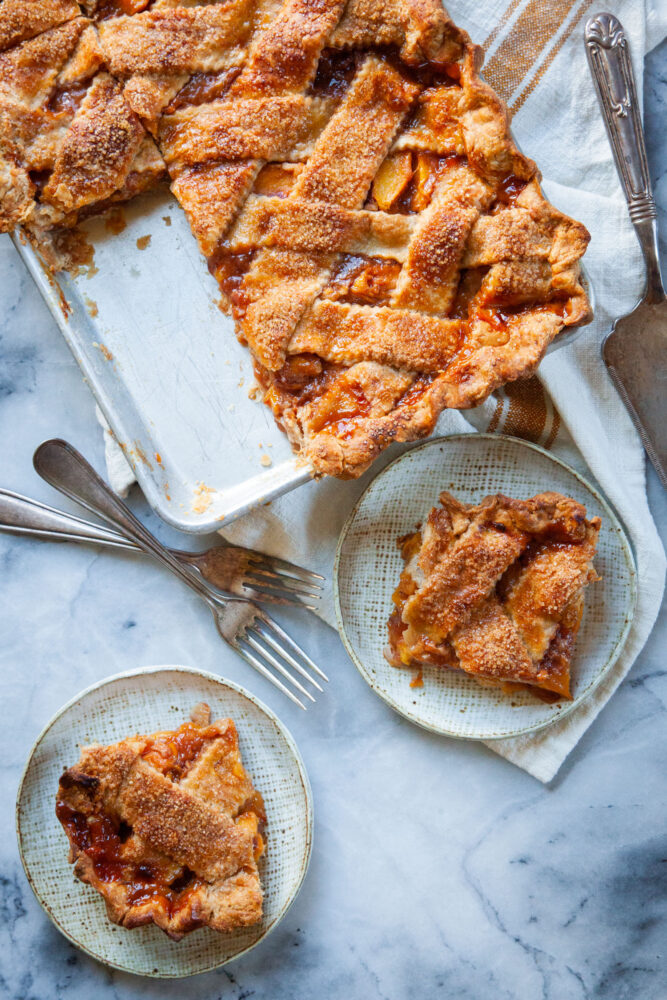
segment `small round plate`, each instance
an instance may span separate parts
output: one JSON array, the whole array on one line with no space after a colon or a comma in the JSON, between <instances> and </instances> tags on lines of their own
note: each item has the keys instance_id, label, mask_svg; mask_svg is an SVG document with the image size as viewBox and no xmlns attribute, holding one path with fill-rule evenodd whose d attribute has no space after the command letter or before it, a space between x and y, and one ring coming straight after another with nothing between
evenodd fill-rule
<instances>
[{"instance_id":1,"label":"small round plate","mask_svg":"<svg viewBox=\"0 0 667 1000\"><path fill-rule=\"evenodd\" d=\"M635 568L628 540L616 516L601 495L572 469L537 446L513 437L471 433L432 440L403 454L380 473L362 495L343 528L338 544L334 573L335 604L339 630L350 657L372 689L395 710L413 722L435 732L459 738L491 740L515 736L540 729L565 716L587 697L618 658L632 620L636 598ZM466 503L476 503L489 494L501 493L524 499L546 490L559 491L585 504L589 517L599 515L603 521L594 565L602 579L586 588L585 609L571 668L573 700L545 704L527 691L504 695L498 689L482 687L462 672L426 667L423 672L423 687L409 687L414 671L389 666L382 653L387 644L387 621L393 607L391 598L404 565L396 541L424 520L444 489Z\"/></svg>"},{"instance_id":2,"label":"small round plate","mask_svg":"<svg viewBox=\"0 0 667 1000\"><path fill-rule=\"evenodd\" d=\"M26 874L37 899L61 932L75 945L102 963L135 974L164 978L188 976L212 970L251 949L278 924L297 895L306 874L311 852L313 817L311 792L305 767L291 735L269 709L241 687L211 674L182 666L160 666L119 674L87 689L63 707L50 721L33 746L19 787L16 818L19 849ZM203 700L210 705L213 718L231 717L237 725L243 762L265 801L267 816L267 848L259 866L264 895L264 918L260 924L224 935L203 927L175 943L154 925L128 930L109 922L103 900L95 890L74 878L68 859L67 838L55 816L55 795L62 770L78 761L81 746L94 742L110 744L133 734L175 728L188 719L192 707Z\"/></svg>"}]
</instances>

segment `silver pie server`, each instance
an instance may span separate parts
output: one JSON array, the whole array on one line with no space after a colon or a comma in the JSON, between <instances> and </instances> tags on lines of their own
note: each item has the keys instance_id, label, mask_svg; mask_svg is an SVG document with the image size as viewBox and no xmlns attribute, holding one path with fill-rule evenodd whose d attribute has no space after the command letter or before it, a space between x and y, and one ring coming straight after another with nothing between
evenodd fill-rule
<instances>
[{"instance_id":1,"label":"silver pie server","mask_svg":"<svg viewBox=\"0 0 667 1000\"><path fill-rule=\"evenodd\" d=\"M667 407L665 403L667 388L667 304L660 271L655 204L652 193L645 149L644 136L626 35L622 25L611 13L600 13L587 20L584 33L587 55L616 165L646 264L647 280L643 297L633 311L617 320L602 346L602 355L611 376L639 432L646 450L663 486L667 489Z\"/></svg>"}]
</instances>

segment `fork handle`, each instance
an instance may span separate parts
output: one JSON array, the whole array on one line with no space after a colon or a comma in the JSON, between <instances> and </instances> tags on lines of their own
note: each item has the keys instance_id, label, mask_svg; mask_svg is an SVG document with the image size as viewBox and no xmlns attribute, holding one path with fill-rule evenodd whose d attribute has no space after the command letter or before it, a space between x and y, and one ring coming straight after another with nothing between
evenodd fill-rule
<instances>
[{"instance_id":1,"label":"fork handle","mask_svg":"<svg viewBox=\"0 0 667 1000\"><path fill-rule=\"evenodd\" d=\"M0 530L50 539L90 542L137 551L137 547L135 543L126 539L115 531L58 510L35 500L9 490L0 489Z\"/></svg>"},{"instance_id":2,"label":"fork handle","mask_svg":"<svg viewBox=\"0 0 667 1000\"><path fill-rule=\"evenodd\" d=\"M644 299L649 302L661 302L665 297L660 272L655 203L652 192L645 146L644 134L626 33L621 23L611 13L598 13L587 21L584 33L587 55L617 169L626 198L631 219L635 227L647 268L647 283Z\"/></svg>"},{"instance_id":3,"label":"fork handle","mask_svg":"<svg viewBox=\"0 0 667 1000\"><path fill-rule=\"evenodd\" d=\"M179 562L138 520L74 447L62 440L54 439L45 442L37 448L33 458L34 467L40 476L53 487L116 527L126 539L130 540L169 569L203 598L209 605L214 602L224 607L227 601L213 595L193 571Z\"/></svg>"}]
</instances>

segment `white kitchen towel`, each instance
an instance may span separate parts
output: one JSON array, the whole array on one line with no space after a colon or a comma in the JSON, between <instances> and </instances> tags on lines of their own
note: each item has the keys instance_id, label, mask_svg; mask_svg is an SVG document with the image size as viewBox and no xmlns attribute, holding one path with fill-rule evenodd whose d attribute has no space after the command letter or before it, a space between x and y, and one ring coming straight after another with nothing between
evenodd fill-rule
<instances>
[{"instance_id":1,"label":"white kitchen towel","mask_svg":"<svg viewBox=\"0 0 667 1000\"><path fill-rule=\"evenodd\" d=\"M644 280L643 263L616 173L588 67L583 40L584 22L595 10L589 0L452 0L448 12L486 50L484 76L505 100L513 117L512 126L518 144L543 169L545 193L557 207L585 223L593 236L584 262L595 292L596 316L576 341L544 359L539 376L508 385L475 411L443 413L436 433L489 430L517 435L540 443L590 477L591 473L626 525L633 544L638 570L638 602L635 618L622 657L593 695L567 718L537 734L489 743L490 748L543 781L549 781L625 676L648 637L660 607L665 575L664 553L647 505L644 455L640 440L600 360L600 344L614 318L628 311L640 297ZM230 540L284 557L321 572L330 580L336 541L344 520L366 484L390 459L385 454L359 482L326 480L309 484L232 524L224 533ZM641 3L636 0L617 0L604 5L623 22L629 41L640 96L642 92L643 56L667 35L667 2ZM117 490L126 491L134 476L110 434L106 434L109 479ZM326 597L321 617L335 626L331 592Z\"/></svg>"}]
</instances>

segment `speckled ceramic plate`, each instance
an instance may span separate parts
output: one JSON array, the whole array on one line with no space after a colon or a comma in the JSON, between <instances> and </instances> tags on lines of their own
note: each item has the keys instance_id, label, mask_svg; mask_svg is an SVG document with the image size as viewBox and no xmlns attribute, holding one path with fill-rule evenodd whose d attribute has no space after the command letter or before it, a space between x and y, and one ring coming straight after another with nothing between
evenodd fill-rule
<instances>
[{"instance_id":1,"label":"speckled ceramic plate","mask_svg":"<svg viewBox=\"0 0 667 1000\"><path fill-rule=\"evenodd\" d=\"M630 627L636 600L635 568L629 542L616 516L601 495L579 474L541 448L519 439L489 434L466 434L432 440L401 455L373 480L356 505L341 532L334 570L335 603L339 630L351 658L372 689L402 716L430 730L453 737L489 740L511 737L540 729L565 716L587 697L617 660ZM524 499L546 490L559 491L585 504L589 517L598 515L603 521L594 565L603 579L587 587L584 613L571 668L573 700L545 704L526 691L505 696L496 689L482 687L464 673L431 667L423 669L423 687L409 687L415 671L389 666L382 653L387 643L386 623L392 609L391 598L404 564L395 541L423 521L445 488L466 503L477 503L485 496L498 492Z\"/></svg>"},{"instance_id":2,"label":"speckled ceramic plate","mask_svg":"<svg viewBox=\"0 0 667 1000\"><path fill-rule=\"evenodd\" d=\"M47 725L33 747L20 784L17 801L17 830L20 852L26 874L37 899L59 929L74 944L103 963L128 972L155 977L182 977L213 970L255 946L280 922L300 889L310 860L313 820L311 793L305 767L291 735L269 709L242 688L215 675L180 666L149 667L112 677L86 690L62 708ZM244 764L264 798L267 814L266 851L259 865L264 894L264 917L261 924L224 935L203 927L175 943L154 925L130 930L109 923L103 900L95 890L74 878L69 862L67 838L54 814L55 794L61 772L79 759L80 747L91 742L112 743L133 734L178 727L201 700L209 704L214 718L230 716L236 722Z\"/></svg>"}]
</instances>

